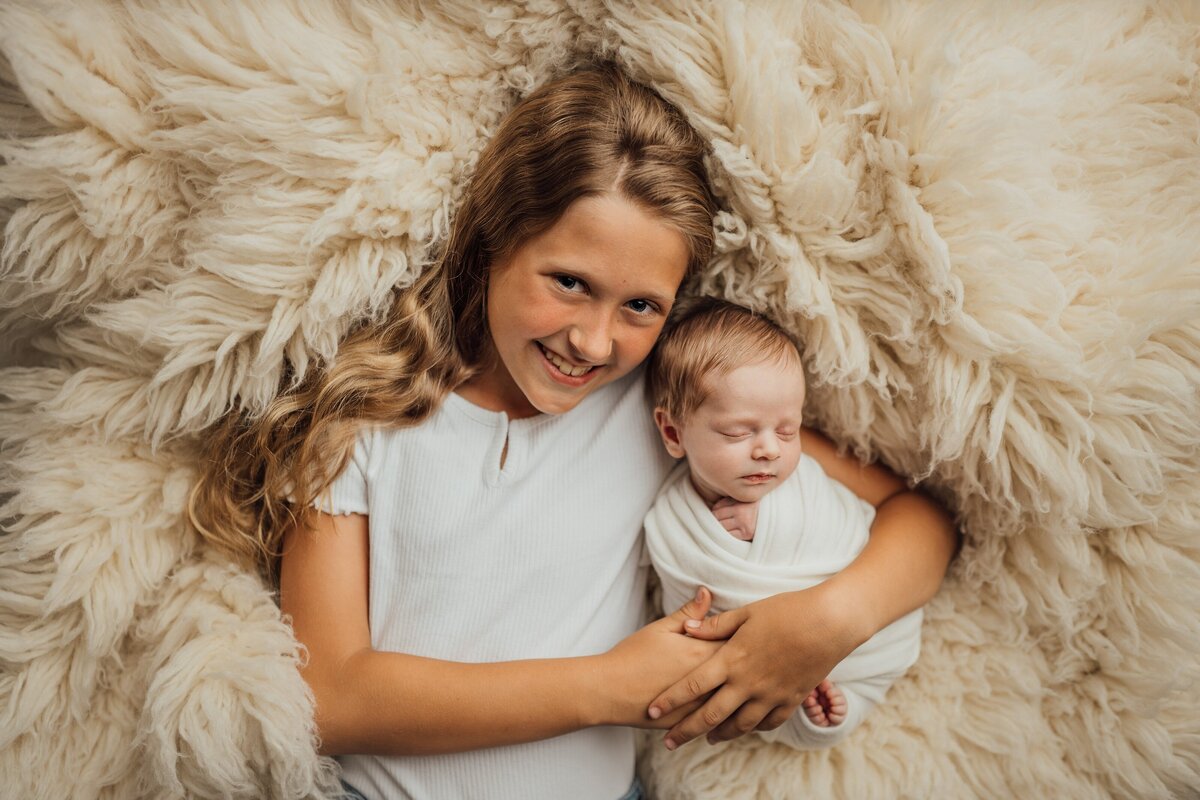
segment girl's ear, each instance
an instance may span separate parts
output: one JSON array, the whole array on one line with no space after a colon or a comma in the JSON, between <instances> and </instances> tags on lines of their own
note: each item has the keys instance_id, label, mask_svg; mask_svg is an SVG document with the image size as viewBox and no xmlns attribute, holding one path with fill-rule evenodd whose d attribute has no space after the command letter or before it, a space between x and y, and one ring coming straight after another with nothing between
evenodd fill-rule
<instances>
[{"instance_id":1,"label":"girl's ear","mask_svg":"<svg viewBox=\"0 0 1200 800\"><path fill-rule=\"evenodd\" d=\"M677 459L685 457L685 453L680 436L680 428L673 420L668 411L657 406L654 410L654 420L660 432L665 448L670 455Z\"/></svg>"}]
</instances>

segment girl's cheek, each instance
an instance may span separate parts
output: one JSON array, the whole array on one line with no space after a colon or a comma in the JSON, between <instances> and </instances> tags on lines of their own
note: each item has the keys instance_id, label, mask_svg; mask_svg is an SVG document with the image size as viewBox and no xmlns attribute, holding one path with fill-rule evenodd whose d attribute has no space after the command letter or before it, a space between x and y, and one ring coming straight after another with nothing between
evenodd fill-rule
<instances>
[{"instance_id":1,"label":"girl's cheek","mask_svg":"<svg viewBox=\"0 0 1200 800\"><path fill-rule=\"evenodd\" d=\"M525 315L531 326L538 329L555 330L569 325L571 320L571 310L562 302L558 298L532 295L529 299Z\"/></svg>"}]
</instances>

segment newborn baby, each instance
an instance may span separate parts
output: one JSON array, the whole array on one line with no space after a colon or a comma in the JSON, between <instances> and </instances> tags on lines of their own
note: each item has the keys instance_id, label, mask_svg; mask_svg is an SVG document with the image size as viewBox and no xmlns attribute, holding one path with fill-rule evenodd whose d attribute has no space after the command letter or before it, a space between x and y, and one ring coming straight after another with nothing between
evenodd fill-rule
<instances>
[{"instance_id":1,"label":"newborn baby","mask_svg":"<svg viewBox=\"0 0 1200 800\"><path fill-rule=\"evenodd\" d=\"M679 311L660 340L647 369L656 422L669 455L687 459L670 473L645 521L647 552L663 584L663 613L681 606L701 584L712 589L714 612L739 607L770 595L812 587L846 567L865 546L876 509L843 484L827 476L815 460L803 454L801 430L805 383L800 354L793 340L778 326L743 307L704 297ZM778 729L758 735L805 750L829 746L847 736L918 656L922 613L919 608L883 629L845 658L803 703L804 710Z\"/></svg>"}]
</instances>

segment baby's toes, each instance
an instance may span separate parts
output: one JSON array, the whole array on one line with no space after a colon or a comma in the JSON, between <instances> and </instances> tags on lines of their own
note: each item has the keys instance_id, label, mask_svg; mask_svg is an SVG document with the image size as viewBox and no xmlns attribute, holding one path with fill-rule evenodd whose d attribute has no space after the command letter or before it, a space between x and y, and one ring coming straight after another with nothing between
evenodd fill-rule
<instances>
[{"instance_id":1,"label":"baby's toes","mask_svg":"<svg viewBox=\"0 0 1200 800\"><path fill-rule=\"evenodd\" d=\"M844 695L840 692L829 695L829 702L828 717L831 724L835 725L839 724L845 719L847 711L847 703Z\"/></svg>"}]
</instances>

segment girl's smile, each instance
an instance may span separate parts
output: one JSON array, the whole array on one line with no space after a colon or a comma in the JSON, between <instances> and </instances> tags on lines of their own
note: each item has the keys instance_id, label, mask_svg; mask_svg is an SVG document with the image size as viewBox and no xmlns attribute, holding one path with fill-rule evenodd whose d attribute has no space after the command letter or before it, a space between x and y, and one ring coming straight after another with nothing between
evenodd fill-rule
<instances>
[{"instance_id":1,"label":"girl's smile","mask_svg":"<svg viewBox=\"0 0 1200 800\"><path fill-rule=\"evenodd\" d=\"M548 372L553 379L568 386L577 387L585 385L595 378L602 366L598 365L573 365L567 360L547 348L540 341L537 345L541 353Z\"/></svg>"}]
</instances>

